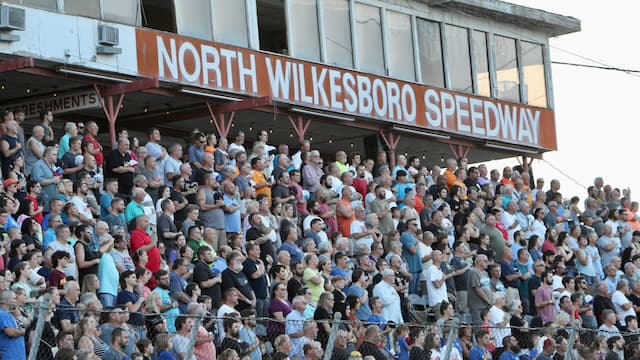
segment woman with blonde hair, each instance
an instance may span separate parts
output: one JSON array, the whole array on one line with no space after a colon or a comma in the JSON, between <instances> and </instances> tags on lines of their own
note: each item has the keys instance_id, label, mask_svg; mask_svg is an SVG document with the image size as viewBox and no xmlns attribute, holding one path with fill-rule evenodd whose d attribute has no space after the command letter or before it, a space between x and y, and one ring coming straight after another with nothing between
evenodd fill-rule
<instances>
[{"instance_id":1,"label":"woman with blonde hair","mask_svg":"<svg viewBox=\"0 0 640 360\"><path fill-rule=\"evenodd\" d=\"M91 316L87 317L84 317L79 323L75 330L75 338L78 339L78 349L88 349L101 359L109 347L98 335L98 331L96 319Z\"/></svg>"},{"instance_id":2,"label":"woman with blonde hair","mask_svg":"<svg viewBox=\"0 0 640 360\"><path fill-rule=\"evenodd\" d=\"M83 279L81 289L81 293L83 294L88 293L92 293L97 295L97 292L100 286L100 281L97 275L95 274L87 274Z\"/></svg>"},{"instance_id":3,"label":"woman with blonde hair","mask_svg":"<svg viewBox=\"0 0 640 360\"><path fill-rule=\"evenodd\" d=\"M314 254L307 254L303 259L302 263L303 263L305 270L304 269L303 280L304 284L311 292L311 302L315 303L319 300L320 296L324 291L324 279L321 275L318 269L319 262L318 257Z\"/></svg>"}]
</instances>

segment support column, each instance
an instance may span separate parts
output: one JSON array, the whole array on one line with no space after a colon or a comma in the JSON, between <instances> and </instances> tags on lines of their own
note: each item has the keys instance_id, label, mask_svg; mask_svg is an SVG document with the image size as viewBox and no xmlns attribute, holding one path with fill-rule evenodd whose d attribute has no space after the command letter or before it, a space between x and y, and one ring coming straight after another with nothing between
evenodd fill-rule
<instances>
[{"instance_id":1,"label":"support column","mask_svg":"<svg viewBox=\"0 0 640 360\"><path fill-rule=\"evenodd\" d=\"M156 78L147 78L124 84L117 84L101 89L96 83L92 84L97 95L108 122L111 146L117 142L115 126L117 119L125 94L150 89L159 88L159 80ZM114 104L114 96L118 96L117 104Z\"/></svg>"},{"instance_id":2,"label":"support column","mask_svg":"<svg viewBox=\"0 0 640 360\"><path fill-rule=\"evenodd\" d=\"M109 129L110 145L111 146L117 142L115 126L119 112L121 108L122 103L124 99L124 94L120 94L118 97L117 103L114 107L113 95L109 95L103 96L99 88L96 84L93 84L95 90L101 105L107 121Z\"/></svg>"},{"instance_id":3,"label":"support column","mask_svg":"<svg viewBox=\"0 0 640 360\"><path fill-rule=\"evenodd\" d=\"M450 148L456 159L459 163L461 159L467 157L468 153L471 148L471 146L467 146L460 144L449 144Z\"/></svg>"},{"instance_id":4,"label":"support column","mask_svg":"<svg viewBox=\"0 0 640 360\"><path fill-rule=\"evenodd\" d=\"M533 158L530 158L526 155L522 155L522 165L523 171L528 172L529 172L530 169L533 161Z\"/></svg>"},{"instance_id":5,"label":"support column","mask_svg":"<svg viewBox=\"0 0 640 360\"><path fill-rule=\"evenodd\" d=\"M272 105L273 103L270 96L263 96L265 97L254 98L222 104L213 105L209 102L206 103L212 122L216 128L220 137L227 137L236 112L237 111L253 109L258 107ZM225 119L225 114L229 114L228 119Z\"/></svg>"},{"instance_id":6,"label":"support column","mask_svg":"<svg viewBox=\"0 0 640 360\"><path fill-rule=\"evenodd\" d=\"M220 137L227 137L229 133L231 125L235 116L235 112L230 112L228 119L225 120L225 112L216 112L209 102L207 102L207 107L209 111L211 117L211 121L216 128Z\"/></svg>"},{"instance_id":7,"label":"support column","mask_svg":"<svg viewBox=\"0 0 640 360\"><path fill-rule=\"evenodd\" d=\"M311 121L310 119L306 119L301 116L297 116L289 115L288 118L298 138L298 144L302 144L305 138L305 135Z\"/></svg>"},{"instance_id":8,"label":"support column","mask_svg":"<svg viewBox=\"0 0 640 360\"><path fill-rule=\"evenodd\" d=\"M387 132L380 130L381 137L389 149L388 155L389 159L390 169L391 170L395 167L396 163L395 150L400 139L400 135L395 134L391 131Z\"/></svg>"}]
</instances>

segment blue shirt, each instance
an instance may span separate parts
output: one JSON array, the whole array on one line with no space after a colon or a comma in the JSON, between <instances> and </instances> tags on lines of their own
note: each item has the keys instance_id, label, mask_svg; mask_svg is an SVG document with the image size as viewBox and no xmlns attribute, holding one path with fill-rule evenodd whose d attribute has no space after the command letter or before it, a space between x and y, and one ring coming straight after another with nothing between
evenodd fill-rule
<instances>
[{"instance_id":1,"label":"blue shirt","mask_svg":"<svg viewBox=\"0 0 640 360\"><path fill-rule=\"evenodd\" d=\"M477 346L474 346L470 352L469 353L469 360L492 360L492 358L491 354L489 350L485 349L484 350Z\"/></svg>"},{"instance_id":2,"label":"blue shirt","mask_svg":"<svg viewBox=\"0 0 640 360\"><path fill-rule=\"evenodd\" d=\"M103 293L110 294L116 297L118 293L119 279L119 274L114 260L111 253L104 253L100 259L98 270L98 276L100 280L100 284L99 293Z\"/></svg>"},{"instance_id":3,"label":"blue shirt","mask_svg":"<svg viewBox=\"0 0 640 360\"><path fill-rule=\"evenodd\" d=\"M228 233L237 233L242 232L241 210L238 207L235 211L230 213L226 211L224 213L225 231ZM238 206L238 197L229 197L226 193L223 198L225 205L230 206Z\"/></svg>"},{"instance_id":4,"label":"blue shirt","mask_svg":"<svg viewBox=\"0 0 640 360\"><path fill-rule=\"evenodd\" d=\"M286 242L283 242L279 250L277 251L285 250L290 253L291 257L291 262L293 263L297 263L301 262L302 258L303 258L304 254L297 246L298 245L293 244L288 241L284 241Z\"/></svg>"},{"instance_id":5,"label":"blue shirt","mask_svg":"<svg viewBox=\"0 0 640 360\"><path fill-rule=\"evenodd\" d=\"M505 351L499 358L499 360L519 360L519 356L513 353L514 352Z\"/></svg>"},{"instance_id":6,"label":"blue shirt","mask_svg":"<svg viewBox=\"0 0 640 360\"><path fill-rule=\"evenodd\" d=\"M421 259L417 251L413 254L409 253L409 249L417 246L417 241L415 237L410 232L405 231L401 236L400 241L403 246L402 254L403 258L407 261L409 272L414 273L420 273L422 269Z\"/></svg>"},{"instance_id":7,"label":"blue shirt","mask_svg":"<svg viewBox=\"0 0 640 360\"><path fill-rule=\"evenodd\" d=\"M368 302L363 303L356 312L356 316L362 321L365 321L371 317L372 313L369 306ZM364 293L364 289L362 289L359 285L354 284L350 287L348 295L352 295L358 297L358 298L362 297Z\"/></svg>"},{"instance_id":8,"label":"blue shirt","mask_svg":"<svg viewBox=\"0 0 640 360\"><path fill-rule=\"evenodd\" d=\"M112 199L113 201L113 196L107 192L106 192L101 195L99 202L100 200L100 209L101 217L104 218L108 216L109 214L109 209L111 205Z\"/></svg>"},{"instance_id":9,"label":"blue shirt","mask_svg":"<svg viewBox=\"0 0 640 360\"><path fill-rule=\"evenodd\" d=\"M171 308L162 313L164 318L167 320L167 328L169 333L177 333L175 326L175 321L177 317L180 313L179 309L175 308ZM161 295L162 303L163 305L167 305L172 304L173 300L171 299L169 290L165 290L160 288L161 287L156 287L153 291L158 293Z\"/></svg>"},{"instance_id":10,"label":"blue shirt","mask_svg":"<svg viewBox=\"0 0 640 360\"><path fill-rule=\"evenodd\" d=\"M13 328L18 329L18 326L13 316L7 311L0 308L0 354L3 359L26 359L26 352L24 336L12 337L7 336L4 332L4 328Z\"/></svg>"}]
</instances>

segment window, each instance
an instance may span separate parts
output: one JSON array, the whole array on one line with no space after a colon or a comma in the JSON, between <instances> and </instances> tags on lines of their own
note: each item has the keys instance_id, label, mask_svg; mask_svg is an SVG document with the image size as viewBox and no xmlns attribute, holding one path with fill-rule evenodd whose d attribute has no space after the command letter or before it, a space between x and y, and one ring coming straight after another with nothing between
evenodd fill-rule
<instances>
[{"instance_id":1,"label":"window","mask_svg":"<svg viewBox=\"0 0 640 360\"><path fill-rule=\"evenodd\" d=\"M318 23L317 5L316 0L288 0L289 12L289 23L291 27L289 31L291 39L290 50L291 55L297 58L316 61L321 60L320 51L320 41Z\"/></svg>"},{"instance_id":2,"label":"window","mask_svg":"<svg viewBox=\"0 0 640 360\"><path fill-rule=\"evenodd\" d=\"M236 0L232 1L224 0L212 0L211 4L213 8L213 32L215 41L228 44L244 47L249 47L249 41L246 4L245 0Z\"/></svg>"},{"instance_id":3,"label":"window","mask_svg":"<svg viewBox=\"0 0 640 360\"><path fill-rule=\"evenodd\" d=\"M42 9L49 10L58 11L57 0L22 0L21 3L23 6Z\"/></svg>"},{"instance_id":4,"label":"window","mask_svg":"<svg viewBox=\"0 0 640 360\"><path fill-rule=\"evenodd\" d=\"M210 1L208 0L189 0L188 2L182 1L175 1L174 3L176 16L176 23L177 31L179 34L207 40L212 40L212 27ZM235 1L239 3L243 1Z\"/></svg>"},{"instance_id":5,"label":"window","mask_svg":"<svg viewBox=\"0 0 640 360\"><path fill-rule=\"evenodd\" d=\"M388 11L387 14L387 19L388 33L387 31L390 75L396 78L409 81L415 81L415 71L412 34L411 19L409 15Z\"/></svg>"},{"instance_id":6,"label":"window","mask_svg":"<svg viewBox=\"0 0 640 360\"><path fill-rule=\"evenodd\" d=\"M519 78L515 39L508 38L500 36L494 36L495 42L493 52L495 59L497 86L497 98L504 100L518 102L520 101Z\"/></svg>"},{"instance_id":7,"label":"window","mask_svg":"<svg viewBox=\"0 0 640 360\"><path fill-rule=\"evenodd\" d=\"M174 5L172 0L142 0L142 25L151 28L176 33L175 11ZM106 20L111 20L121 22L125 21L112 19L108 19L108 12L112 16L122 17L127 15L131 16L134 11L129 9L130 3L133 3L137 0L111 0L103 2L103 14ZM108 4L109 12L107 8L106 4Z\"/></svg>"},{"instance_id":8,"label":"window","mask_svg":"<svg viewBox=\"0 0 640 360\"><path fill-rule=\"evenodd\" d=\"M349 4L348 0L327 0L323 1L324 7L325 48L326 60L328 64L341 66L351 68L353 67L353 53L351 41L351 34L350 19Z\"/></svg>"},{"instance_id":9,"label":"window","mask_svg":"<svg viewBox=\"0 0 640 360\"><path fill-rule=\"evenodd\" d=\"M521 43L523 75L523 79L525 86L525 93L523 97L526 99L527 104L537 106L544 107L548 106L546 92L546 84L543 57L543 50L541 45L523 41Z\"/></svg>"},{"instance_id":10,"label":"window","mask_svg":"<svg viewBox=\"0 0 640 360\"><path fill-rule=\"evenodd\" d=\"M367 72L379 74L385 74L385 68L383 52L382 34L380 9L372 6L356 3L356 29L358 48L358 66L360 70Z\"/></svg>"},{"instance_id":11,"label":"window","mask_svg":"<svg viewBox=\"0 0 640 360\"><path fill-rule=\"evenodd\" d=\"M273 52L288 54L287 35L284 6L284 2L275 0L256 0L258 20L258 27L260 43L260 49ZM227 4L228 0L223 2Z\"/></svg>"},{"instance_id":12,"label":"window","mask_svg":"<svg viewBox=\"0 0 640 360\"><path fill-rule=\"evenodd\" d=\"M72 15L84 16L94 18L100 18L100 0L64 0L64 13Z\"/></svg>"},{"instance_id":13,"label":"window","mask_svg":"<svg viewBox=\"0 0 640 360\"><path fill-rule=\"evenodd\" d=\"M449 25L444 25L444 30L446 42L446 50L450 83L449 87L454 90L462 91L471 93L473 90L471 72L471 64L469 47L468 30L461 27Z\"/></svg>"},{"instance_id":14,"label":"window","mask_svg":"<svg viewBox=\"0 0 640 360\"><path fill-rule=\"evenodd\" d=\"M444 87L443 57L442 53L440 27L439 23L434 22L422 19L418 19L417 25L418 31L418 42L420 58L420 66L422 77L422 82L426 84L440 87Z\"/></svg>"},{"instance_id":15,"label":"window","mask_svg":"<svg viewBox=\"0 0 640 360\"><path fill-rule=\"evenodd\" d=\"M473 59L475 67L475 80L478 95L490 97L491 96L490 89L490 74L488 60L486 32L473 31L472 35L473 47L472 45L473 53Z\"/></svg>"}]
</instances>

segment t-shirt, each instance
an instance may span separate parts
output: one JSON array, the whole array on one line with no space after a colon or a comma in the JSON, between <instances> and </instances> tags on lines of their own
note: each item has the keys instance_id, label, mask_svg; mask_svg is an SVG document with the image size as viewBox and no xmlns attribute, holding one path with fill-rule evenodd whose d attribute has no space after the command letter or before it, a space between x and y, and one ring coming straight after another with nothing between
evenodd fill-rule
<instances>
[{"instance_id":1,"label":"t-shirt","mask_svg":"<svg viewBox=\"0 0 640 360\"><path fill-rule=\"evenodd\" d=\"M308 287L312 294L311 299L312 302L317 302L320 296L324 291L324 280L318 271L310 268L305 268L303 278L306 287ZM309 280L315 276L319 276L321 278L321 282L317 285Z\"/></svg>"},{"instance_id":2,"label":"t-shirt","mask_svg":"<svg viewBox=\"0 0 640 360\"><path fill-rule=\"evenodd\" d=\"M26 352L24 336L12 337L7 336L4 332L4 328L13 328L18 329L18 326L14 317L7 311L3 309L0 309L0 354L3 359L26 359Z\"/></svg>"},{"instance_id":3,"label":"t-shirt","mask_svg":"<svg viewBox=\"0 0 640 360\"><path fill-rule=\"evenodd\" d=\"M268 286L267 281L266 274L262 274L261 276L256 279L252 279L251 275L258 271L258 262L248 257L247 257L243 264L243 272L246 276L249 282L249 283L255 294L257 299L267 299L268 295Z\"/></svg>"},{"instance_id":4,"label":"t-shirt","mask_svg":"<svg viewBox=\"0 0 640 360\"><path fill-rule=\"evenodd\" d=\"M234 287L247 298L251 300L253 290L250 285L247 278L243 272L234 273L231 269L227 268L222 273L222 288L223 292L228 289ZM246 302L241 301L238 305L237 309L241 310L249 304L244 303Z\"/></svg>"},{"instance_id":5,"label":"t-shirt","mask_svg":"<svg viewBox=\"0 0 640 360\"><path fill-rule=\"evenodd\" d=\"M434 284L435 281L440 281L444 279L444 274L439 267L432 264L429 268L429 278L427 282L427 287L429 303L430 308L435 306L443 301L447 300L447 288L446 283L443 282L439 288L436 288Z\"/></svg>"},{"instance_id":6,"label":"t-shirt","mask_svg":"<svg viewBox=\"0 0 640 360\"><path fill-rule=\"evenodd\" d=\"M127 290L123 290L118 293L116 300L116 305L125 305L130 302L130 303L134 304L139 300L139 295L133 292ZM139 326L144 326L145 324L143 316L141 312L134 312L130 314L127 323L132 325Z\"/></svg>"},{"instance_id":7,"label":"t-shirt","mask_svg":"<svg viewBox=\"0 0 640 360\"><path fill-rule=\"evenodd\" d=\"M105 167L105 178L117 178L118 180L119 190L118 188L120 194L130 194L133 187L133 179L135 174L131 172L127 172L120 174L113 172L113 169L122 166L129 163L132 159L130 153L126 152L122 155L118 150L114 150L108 155Z\"/></svg>"},{"instance_id":8,"label":"t-shirt","mask_svg":"<svg viewBox=\"0 0 640 360\"><path fill-rule=\"evenodd\" d=\"M119 279L119 275L114 259L110 253L104 253L100 259L98 272L98 276L100 280L100 287L98 292L103 293L110 294L116 297L118 293Z\"/></svg>"},{"instance_id":9,"label":"t-shirt","mask_svg":"<svg viewBox=\"0 0 640 360\"><path fill-rule=\"evenodd\" d=\"M480 272L475 268L469 269L468 288L468 305L470 309L476 310L487 309L489 305L477 295L475 288L481 288L483 291L487 299L491 299L490 295L490 279L485 271Z\"/></svg>"},{"instance_id":10,"label":"t-shirt","mask_svg":"<svg viewBox=\"0 0 640 360\"><path fill-rule=\"evenodd\" d=\"M612 301L614 305L614 308L619 318L620 323L623 327L626 326L625 317L630 315L634 316L636 315L635 311L631 305L628 310L624 310L621 306L627 303L631 304L631 302L625 295L625 294L620 291L615 291L612 296Z\"/></svg>"}]
</instances>

